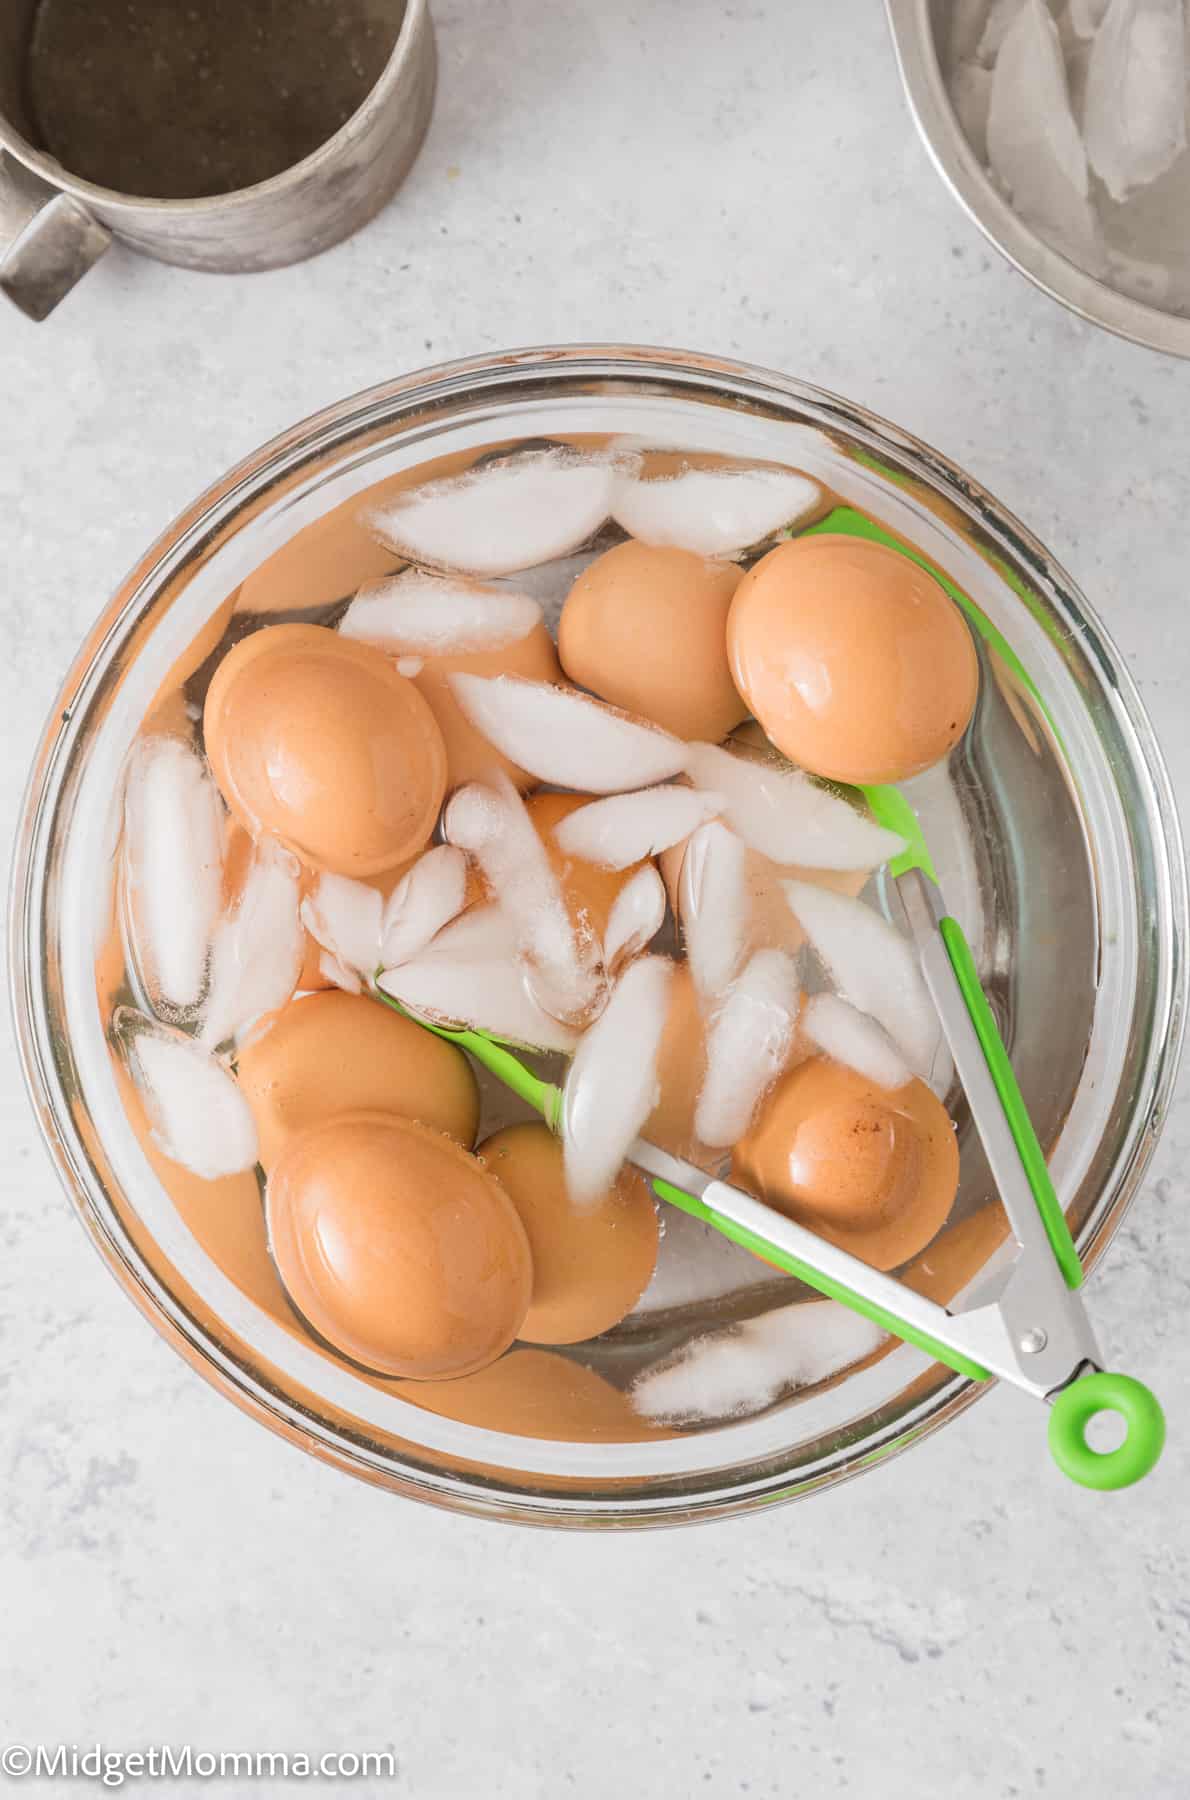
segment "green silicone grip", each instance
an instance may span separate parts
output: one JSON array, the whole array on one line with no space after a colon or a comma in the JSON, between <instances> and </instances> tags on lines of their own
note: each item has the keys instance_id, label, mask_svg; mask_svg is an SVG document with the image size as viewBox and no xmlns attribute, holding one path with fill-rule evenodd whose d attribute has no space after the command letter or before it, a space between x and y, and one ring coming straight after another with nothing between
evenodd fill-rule
<instances>
[{"instance_id":1,"label":"green silicone grip","mask_svg":"<svg viewBox=\"0 0 1190 1800\"><path fill-rule=\"evenodd\" d=\"M906 840L907 849L889 862L890 872L896 877L918 868L937 885L938 879L916 812L897 787L882 785L861 785L860 789L876 822Z\"/></svg>"},{"instance_id":2,"label":"green silicone grip","mask_svg":"<svg viewBox=\"0 0 1190 1800\"><path fill-rule=\"evenodd\" d=\"M920 1331L882 1306L871 1302L843 1284L813 1268L750 1229L719 1213L704 1201L658 1178L652 1178L652 1187L660 1198L712 1226L721 1234L801 1280L821 1293L871 1320L883 1329L922 1350L938 1361L975 1380L989 1380L989 1371L972 1359Z\"/></svg>"},{"instance_id":3,"label":"green silicone grip","mask_svg":"<svg viewBox=\"0 0 1190 1800\"><path fill-rule=\"evenodd\" d=\"M1132 1485L1153 1469L1161 1454L1165 1439L1165 1419L1158 1400L1146 1386L1132 1377L1112 1372L1095 1372L1073 1382L1054 1397L1049 1421L1048 1438L1051 1453L1059 1468L1075 1483L1100 1491L1116 1490ZM1115 1450L1099 1452L1086 1442L1086 1427L1093 1417L1105 1409L1121 1414L1127 1427L1124 1441Z\"/></svg>"},{"instance_id":4,"label":"green silicone grip","mask_svg":"<svg viewBox=\"0 0 1190 1800\"><path fill-rule=\"evenodd\" d=\"M1082 1266L1048 1171L1045 1157L1035 1133L993 1015L985 997L971 950L957 921L950 916L940 920L940 932L1001 1103L1025 1173L1055 1257L1068 1286L1076 1290L1083 1282Z\"/></svg>"}]
</instances>

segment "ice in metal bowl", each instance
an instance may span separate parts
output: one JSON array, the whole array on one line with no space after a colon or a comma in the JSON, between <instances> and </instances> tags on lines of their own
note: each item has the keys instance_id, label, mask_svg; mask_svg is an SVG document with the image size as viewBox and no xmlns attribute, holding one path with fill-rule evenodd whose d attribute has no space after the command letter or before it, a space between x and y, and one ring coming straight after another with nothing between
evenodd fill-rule
<instances>
[{"instance_id":1,"label":"ice in metal bowl","mask_svg":"<svg viewBox=\"0 0 1190 1800\"><path fill-rule=\"evenodd\" d=\"M1178 0L995 0L886 0L894 45L910 108L936 167L954 196L995 247L1044 291L1090 321L1133 341L1180 356L1190 355L1190 244L1185 227L1190 194L1190 152L1186 147L1188 38Z\"/></svg>"}]
</instances>

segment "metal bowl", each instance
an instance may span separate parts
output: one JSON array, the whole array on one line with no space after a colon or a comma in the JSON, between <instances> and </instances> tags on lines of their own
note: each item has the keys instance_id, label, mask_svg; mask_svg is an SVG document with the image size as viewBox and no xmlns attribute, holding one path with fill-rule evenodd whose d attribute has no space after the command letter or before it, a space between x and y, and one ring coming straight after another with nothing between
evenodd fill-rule
<instances>
[{"instance_id":1,"label":"metal bowl","mask_svg":"<svg viewBox=\"0 0 1190 1800\"><path fill-rule=\"evenodd\" d=\"M1086 272L1040 238L1014 211L995 186L968 143L946 90L937 45L951 0L885 0L899 68L911 111L937 170L956 199L994 247L1047 294L1087 320L1133 342L1178 356L1190 356L1190 319L1167 312L1123 294Z\"/></svg>"}]
</instances>

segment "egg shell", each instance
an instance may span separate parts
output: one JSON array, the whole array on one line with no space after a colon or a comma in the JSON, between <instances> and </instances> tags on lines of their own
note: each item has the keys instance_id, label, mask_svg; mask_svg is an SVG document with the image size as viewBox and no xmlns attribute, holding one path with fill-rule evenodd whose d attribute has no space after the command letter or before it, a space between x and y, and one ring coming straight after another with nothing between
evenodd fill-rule
<instances>
[{"instance_id":1,"label":"egg shell","mask_svg":"<svg viewBox=\"0 0 1190 1800\"><path fill-rule=\"evenodd\" d=\"M583 1443L624 1443L675 1436L674 1431L642 1417L626 1394L572 1356L516 1344L504 1356L478 1373L452 1381L410 1383L399 1388L403 1398L436 1414L489 1431L558 1442ZM499 1480L501 1471L493 1466L491 1475Z\"/></svg>"},{"instance_id":2,"label":"egg shell","mask_svg":"<svg viewBox=\"0 0 1190 1800\"><path fill-rule=\"evenodd\" d=\"M448 1379L470 1373L494 1361L517 1336L529 1304L533 1275L528 1240L515 1208L498 1182L456 1142L428 1127L381 1113L362 1111L342 1115L292 1140L270 1173L266 1191L266 1215L271 1251L288 1296L315 1331L345 1355L375 1372L414 1379Z\"/></svg>"},{"instance_id":3,"label":"egg shell","mask_svg":"<svg viewBox=\"0 0 1190 1800\"><path fill-rule=\"evenodd\" d=\"M653 1275L659 1236L656 1209L649 1187L639 1172L625 1167L610 1191L589 1206L576 1207L567 1193L561 1142L543 1123L529 1122L511 1125L487 1138L476 1154L508 1193L526 1230L533 1261L533 1297L518 1336L525 1342L550 1345L579 1343L611 1329L631 1311Z\"/></svg>"},{"instance_id":4,"label":"egg shell","mask_svg":"<svg viewBox=\"0 0 1190 1800\"><path fill-rule=\"evenodd\" d=\"M741 574L734 564L709 561L683 549L649 547L631 539L603 553L578 576L563 606L558 633L559 658L568 677L602 698L683 738L719 740L746 716L748 710L733 684L726 651L726 620Z\"/></svg>"},{"instance_id":5,"label":"egg shell","mask_svg":"<svg viewBox=\"0 0 1190 1800\"><path fill-rule=\"evenodd\" d=\"M360 878L391 869L424 848L436 824L446 785L446 750L433 714L420 693L378 650L342 639L322 627L290 624L265 628L240 641L222 661L208 691L204 714L206 748L216 780L232 812L253 836L272 835L309 865Z\"/></svg>"},{"instance_id":6,"label":"egg shell","mask_svg":"<svg viewBox=\"0 0 1190 1800\"><path fill-rule=\"evenodd\" d=\"M823 534L786 541L767 553L741 582L732 603L726 636L734 681L769 738L795 765L845 783L883 783L904 780L942 759L963 734L975 707L979 661L964 617L936 580L911 559L886 546L842 535Z\"/></svg>"},{"instance_id":7,"label":"egg shell","mask_svg":"<svg viewBox=\"0 0 1190 1800\"><path fill-rule=\"evenodd\" d=\"M501 768L523 793L533 786L535 778L496 750L465 717L449 688L448 676L460 673L489 677L508 673L529 680L558 684L564 681L552 638L544 624L535 625L522 639L488 650L425 657L412 681L429 706L440 729L446 747L449 790L484 777Z\"/></svg>"},{"instance_id":8,"label":"egg shell","mask_svg":"<svg viewBox=\"0 0 1190 1800\"><path fill-rule=\"evenodd\" d=\"M238 1064L239 1081L257 1122L260 1162L268 1170L294 1137L343 1113L365 1110L420 1121L468 1147L473 1144L479 1116L479 1094L472 1067L463 1052L372 997L334 990L297 997L277 1014L268 1029L241 1052Z\"/></svg>"},{"instance_id":9,"label":"egg shell","mask_svg":"<svg viewBox=\"0 0 1190 1800\"><path fill-rule=\"evenodd\" d=\"M629 865L623 870L606 869L584 859L567 855L559 845L554 835L555 827L573 812L590 803L589 796L540 790L526 799L526 809L544 845L573 922L580 929L589 928L602 943L611 910L619 894L648 858Z\"/></svg>"},{"instance_id":10,"label":"egg shell","mask_svg":"<svg viewBox=\"0 0 1190 1800\"><path fill-rule=\"evenodd\" d=\"M772 1091L751 1128L733 1152L732 1179L792 1218L879 1269L893 1269L925 1248L939 1231L953 1207L959 1179L959 1153L953 1125L941 1101L917 1078L890 1094L838 1063L817 1055L795 1066Z\"/></svg>"},{"instance_id":11,"label":"egg shell","mask_svg":"<svg viewBox=\"0 0 1190 1800\"><path fill-rule=\"evenodd\" d=\"M657 1065L658 1099L640 1135L674 1155L696 1160L699 1150L694 1132L694 1116L706 1069L706 1041L705 1026L689 966L683 962L676 965L670 985L667 1016L660 1044Z\"/></svg>"},{"instance_id":12,"label":"egg shell","mask_svg":"<svg viewBox=\"0 0 1190 1800\"><path fill-rule=\"evenodd\" d=\"M910 1261L898 1278L916 1293L947 1306L975 1279L1010 1234L1007 1215L1001 1202L996 1199L965 1218L948 1225L929 1246Z\"/></svg>"}]
</instances>

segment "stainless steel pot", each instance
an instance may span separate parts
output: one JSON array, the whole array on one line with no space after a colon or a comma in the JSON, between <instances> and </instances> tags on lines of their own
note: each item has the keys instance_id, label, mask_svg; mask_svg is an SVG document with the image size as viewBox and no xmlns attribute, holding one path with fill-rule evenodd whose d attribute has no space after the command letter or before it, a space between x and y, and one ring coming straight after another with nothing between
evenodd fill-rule
<instances>
[{"instance_id":1,"label":"stainless steel pot","mask_svg":"<svg viewBox=\"0 0 1190 1800\"><path fill-rule=\"evenodd\" d=\"M937 45L952 0L885 0L894 46L910 108L937 170L956 199L996 249L1046 293L1086 319L1138 344L1179 356L1190 356L1190 319L1166 312L1120 293L1072 263L1035 234L997 190L967 142L945 88Z\"/></svg>"},{"instance_id":2,"label":"stainless steel pot","mask_svg":"<svg viewBox=\"0 0 1190 1800\"><path fill-rule=\"evenodd\" d=\"M311 154L267 181L213 198L162 200L136 197L75 177L37 144L23 95L29 40L38 0L9 0L0 17L0 289L33 320L43 320L108 247L113 237L158 260L207 271L246 272L281 266L313 256L356 231L384 205L411 167L428 127L435 89L436 53L427 0L407 0L397 42L378 82L346 124Z\"/></svg>"}]
</instances>

